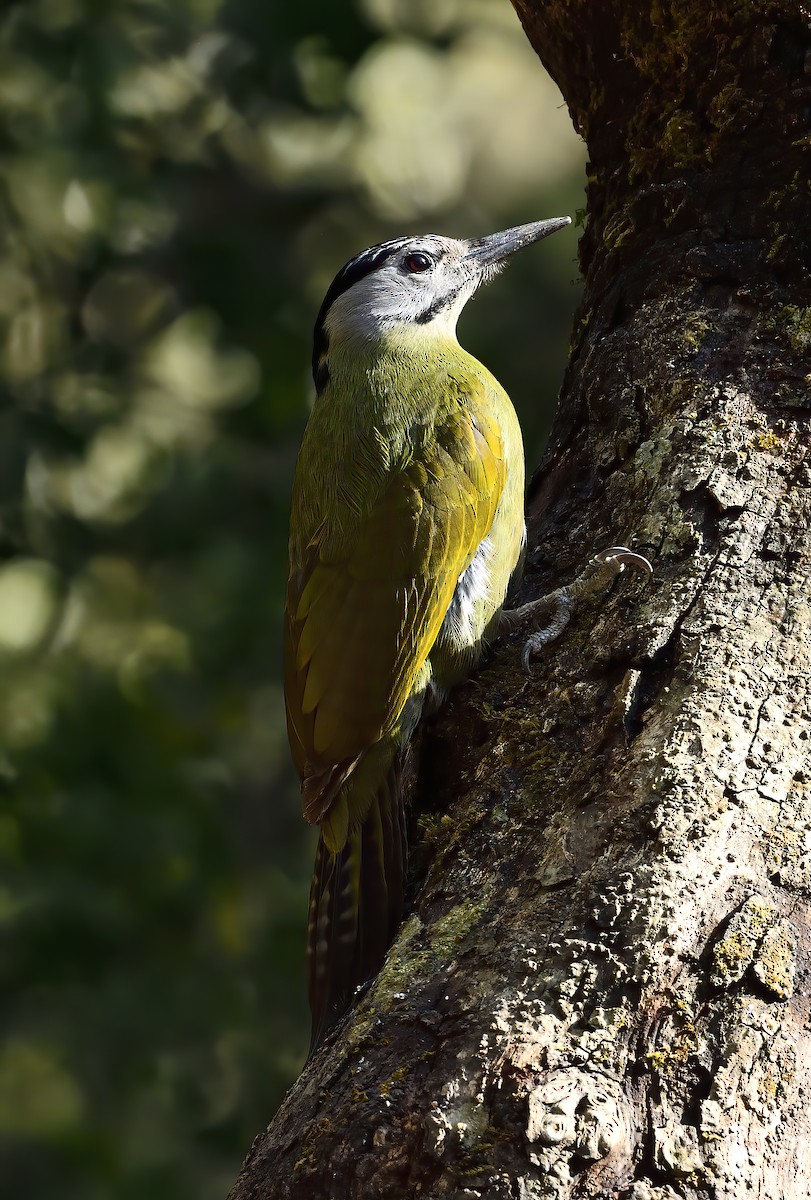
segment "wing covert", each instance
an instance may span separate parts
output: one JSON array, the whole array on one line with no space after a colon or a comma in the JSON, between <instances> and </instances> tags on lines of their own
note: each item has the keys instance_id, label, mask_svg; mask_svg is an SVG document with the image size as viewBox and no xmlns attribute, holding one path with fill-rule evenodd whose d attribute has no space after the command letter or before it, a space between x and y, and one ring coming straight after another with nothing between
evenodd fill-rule
<instances>
[{"instance_id":1,"label":"wing covert","mask_svg":"<svg viewBox=\"0 0 811 1200\"><path fill-rule=\"evenodd\" d=\"M488 414L486 394L475 403L466 395L436 425L421 446L413 447L390 472L369 510L359 512L349 528L345 518L335 527L326 516L303 551L301 562L292 562L287 594L285 688L291 746L301 776L347 777L359 755L393 729L435 641L459 580L490 528L506 479L506 463L497 422Z\"/></svg>"}]
</instances>

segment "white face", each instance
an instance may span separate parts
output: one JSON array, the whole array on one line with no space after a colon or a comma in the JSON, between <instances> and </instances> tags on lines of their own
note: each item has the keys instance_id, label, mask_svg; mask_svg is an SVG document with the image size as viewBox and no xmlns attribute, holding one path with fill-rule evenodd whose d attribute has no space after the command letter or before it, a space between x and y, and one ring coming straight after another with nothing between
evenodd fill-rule
<instances>
[{"instance_id":1,"label":"white face","mask_svg":"<svg viewBox=\"0 0 811 1200\"><path fill-rule=\"evenodd\" d=\"M360 339L369 340L398 325L405 324L428 333L454 337L459 314L478 286L496 272L494 268L484 272L469 259L464 260L470 249L470 243L434 235L403 238L373 249L381 261L359 255L345 270L362 274L334 299L326 315L325 326L330 342Z\"/></svg>"}]
</instances>

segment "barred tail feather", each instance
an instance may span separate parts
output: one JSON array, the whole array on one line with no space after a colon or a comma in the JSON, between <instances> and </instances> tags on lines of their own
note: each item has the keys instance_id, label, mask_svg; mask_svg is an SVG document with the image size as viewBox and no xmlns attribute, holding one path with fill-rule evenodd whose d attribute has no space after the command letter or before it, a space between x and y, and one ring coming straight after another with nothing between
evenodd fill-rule
<instances>
[{"instance_id":1,"label":"barred tail feather","mask_svg":"<svg viewBox=\"0 0 811 1200\"><path fill-rule=\"evenodd\" d=\"M362 824L350 831L342 850L333 855L320 835L310 893L308 932L309 995L312 1018L311 1053L350 1007L355 990L377 974L402 918L406 860L405 818L401 791L399 764L395 761L378 791Z\"/></svg>"}]
</instances>

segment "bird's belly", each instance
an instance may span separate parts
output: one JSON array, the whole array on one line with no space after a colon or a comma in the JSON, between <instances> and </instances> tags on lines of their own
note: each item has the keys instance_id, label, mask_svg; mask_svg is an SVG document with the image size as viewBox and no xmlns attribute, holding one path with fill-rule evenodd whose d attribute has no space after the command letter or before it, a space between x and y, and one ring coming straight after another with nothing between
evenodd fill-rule
<instances>
[{"instance_id":1,"label":"bird's belly","mask_svg":"<svg viewBox=\"0 0 811 1200\"><path fill-rule=\"evenodd\" d=\"M503 597L493 598L493 566L494 548L490 537L484 537L470 564L459 578L451 603L446 613L438 638L438 642L445 642L462 654L481 642L482 636L496 609L500 607Z\"/></svg>"},{"instance_id":2,"label":"bird's belly","mask_svg":"<svg viewBox=\"0 0 811 1200\"><path fill-rule=\"evenodd\" d=\"M475 666L496 631L497 621L506 591L507 581L498 569L494 545L490 537L485 537L481 543L472 561L460 577L430 656L433 691L440 695L465 677Z\"/></svg>"}]
</instances>

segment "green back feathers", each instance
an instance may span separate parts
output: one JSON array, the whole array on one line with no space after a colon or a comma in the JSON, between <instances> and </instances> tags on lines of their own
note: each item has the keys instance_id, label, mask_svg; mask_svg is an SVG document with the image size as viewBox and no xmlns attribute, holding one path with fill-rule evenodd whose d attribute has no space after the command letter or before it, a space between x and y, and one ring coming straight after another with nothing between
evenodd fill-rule
<instances>
[{"instance_id":1,"label":"green back feathers","mask_svg":"<svg viewBox=\"0 0 811 1200\"><path fill-rule=\"evenodd\" d=\"M341 362L330 363L330 379L310 419L299 459L293 497L290 576L287 597L285 685L291 744L304 784L306 816L321 820L337 788L360 756L395 727L435 641L459 579L490 528L506 479L506 461L493 401L507 398L492 378L455 343L447 343L416 365L383 348L364 362L354 353L344 375Z\"/></svg>"}]
</instances>

